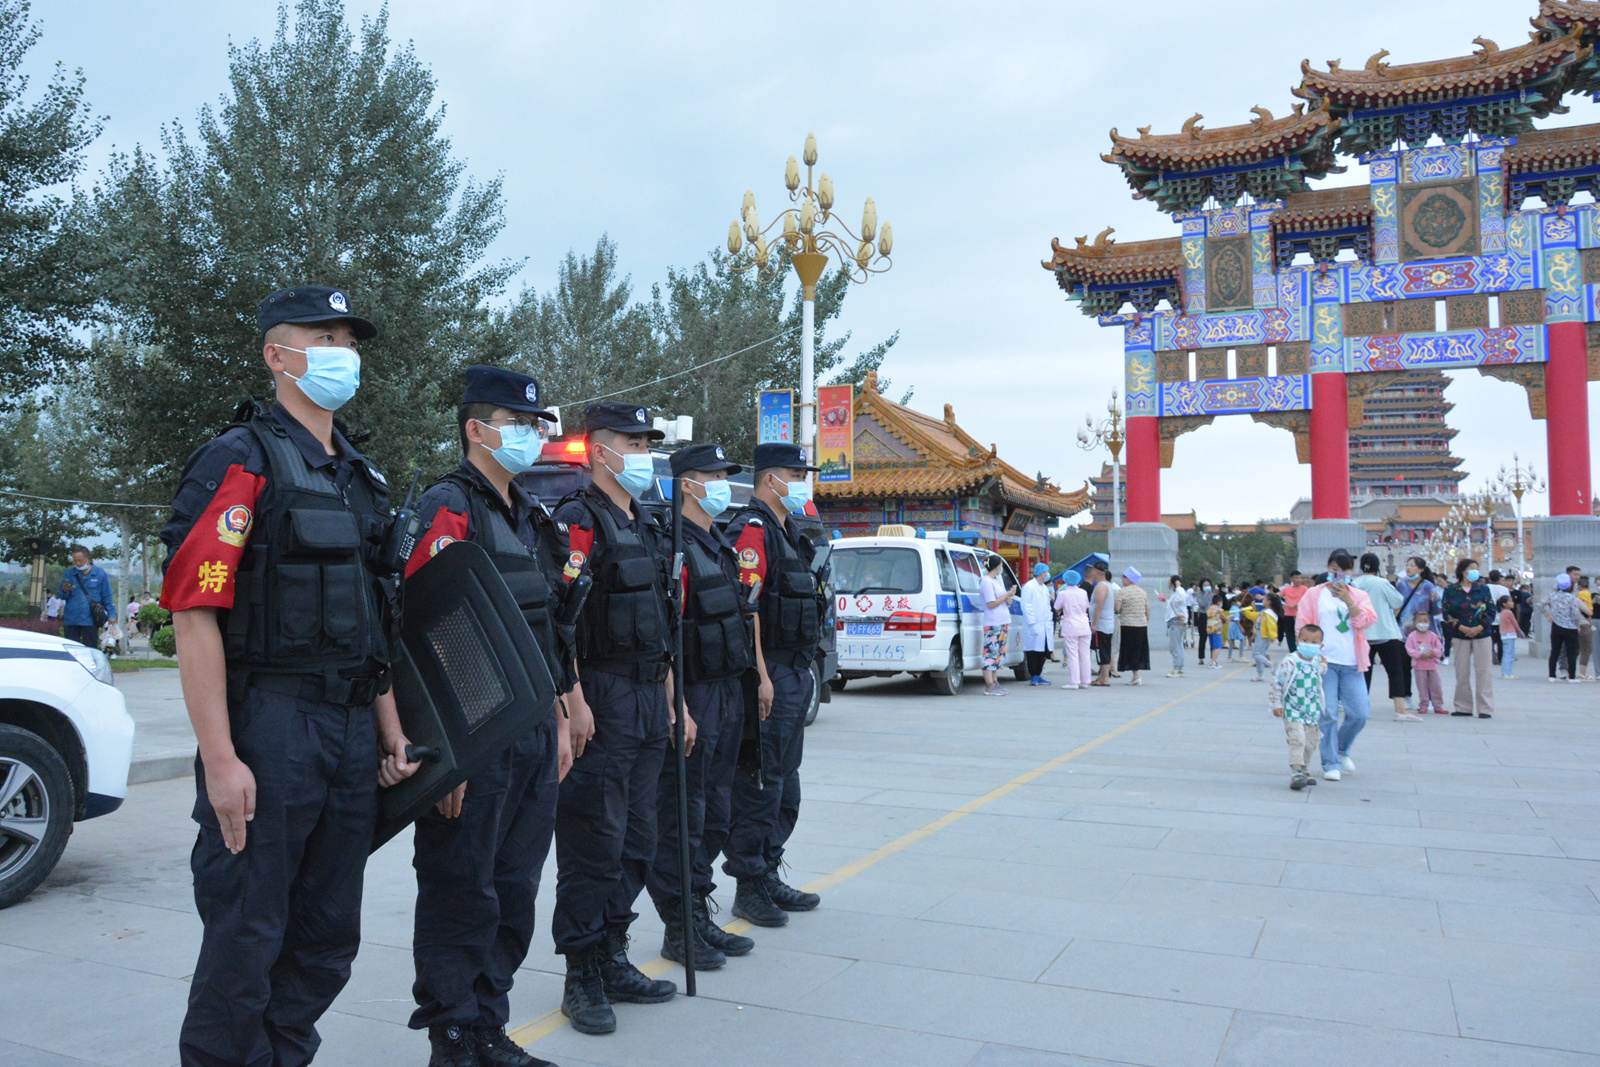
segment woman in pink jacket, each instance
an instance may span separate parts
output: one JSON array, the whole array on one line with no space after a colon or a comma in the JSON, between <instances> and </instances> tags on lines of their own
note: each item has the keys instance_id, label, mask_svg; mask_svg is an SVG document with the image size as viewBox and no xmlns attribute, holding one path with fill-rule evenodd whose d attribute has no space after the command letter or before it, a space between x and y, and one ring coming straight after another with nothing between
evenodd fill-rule
<instances>
[{"instance_id":1,"label":"woman in pink jacket","mask_svg":"<svg viewBox=\"0 0 1600 1067\"><path fill-rule=\"evenodd\" d=\"M1368 594L1349 584L1356 564L1351 554L1339 548L1329 556L1327 580L1307 590L1297 607L1296 630L1315 623L1324 631L1320 651L1328 666L1323 678L1326 701L1318 723L1321 736L1320 755L1325 780L1340 781L1343 772L1354 772L1355 766L1348 752L1370 716L1370 699L1363 679L1372 659L1365 630L1378 619Z\"/></svg>"},{"instance_id":2,"label":"woman in pink jacket","mask_svg":"<svg viewBox=\"0 0 1600 1067\"><path fill-rule=\"evenodd\" d=\"M1063 584L1052 607L1060 616L1059 630L1067 673L1065 688L1073 689L1087 686L1092 682L1090 641L1091 632L1088 614L1088 596L1080 586L1083 577L1076 570L1063 573Z\"/></svg>"}]
</instances>

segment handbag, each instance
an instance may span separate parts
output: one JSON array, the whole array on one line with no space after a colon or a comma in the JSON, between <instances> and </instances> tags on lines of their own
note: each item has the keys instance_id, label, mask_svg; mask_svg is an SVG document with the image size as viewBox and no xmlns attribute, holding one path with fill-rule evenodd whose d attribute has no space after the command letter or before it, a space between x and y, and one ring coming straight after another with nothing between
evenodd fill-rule
<instances>
[{"instance_id":1,"label":"handbag","mask_svg":"<svg viewBox=\"0 0 1600 1067\"><path fill-rule=\"evenodd\" d=\"M75 573L71 575L74 582L85 597L89 605L92 622L97 629L105 625L109 620L109 614L101 604L90 596L82 583L80 574Z\"/></svg>"}]
</instances>

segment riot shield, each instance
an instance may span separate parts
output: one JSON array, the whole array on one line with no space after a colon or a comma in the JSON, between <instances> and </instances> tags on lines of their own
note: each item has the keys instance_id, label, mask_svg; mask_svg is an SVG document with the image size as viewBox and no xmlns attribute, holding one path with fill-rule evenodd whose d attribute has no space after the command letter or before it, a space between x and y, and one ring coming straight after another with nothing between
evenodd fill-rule
<instances>
[{"instance_id":1,"label":"riot shield","mask_svg":"<svg viewBox=\"0 0 1600 1067\"><path fill-rule=\"evenodd\" d=\"M550 715L556 694L551 671L519 608L485 552L473 542L457 541L444 548L405 583L400 648L394 649L392 667L394 694L402 726L411 743L431 750L430 757L408 780L378 792L379 808L372 849L378 848Z\"/></svg>"}]
</instances>

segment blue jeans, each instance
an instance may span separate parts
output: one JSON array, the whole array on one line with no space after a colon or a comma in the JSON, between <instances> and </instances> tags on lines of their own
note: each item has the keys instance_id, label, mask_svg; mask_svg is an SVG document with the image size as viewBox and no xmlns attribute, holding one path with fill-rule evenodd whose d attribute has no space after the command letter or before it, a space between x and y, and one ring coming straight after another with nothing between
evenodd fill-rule
<instances>
[{"instance_id":1,"label":"blue jeans","mask_svg":"<svg viewBox=\"0 0 1600 1067\"><path fill-rule=\"evenodd\" d=\"M1321 735L1320 756L1324 771L1340 767L1339 757L1348 754L1355 738L1365 726L1370 714L1370 700L1362 673L1356 666L1330 663L1323 679L1326 705L1318 720ZM1342 725L1338 722L1341 703L1344 715Z\"/></svg>"},{"instance_id":2,"label":"blue jeans","mask_svg":"<svg viewBox=\"0 0 1600 1067\"><path fill-rule=\"evenodd\" d=\"M1502 651L1501 666L1503 678L1512 678L1516 656L1517 637L1510 635L1501 635Z\"/></svg>"}]
</instances>

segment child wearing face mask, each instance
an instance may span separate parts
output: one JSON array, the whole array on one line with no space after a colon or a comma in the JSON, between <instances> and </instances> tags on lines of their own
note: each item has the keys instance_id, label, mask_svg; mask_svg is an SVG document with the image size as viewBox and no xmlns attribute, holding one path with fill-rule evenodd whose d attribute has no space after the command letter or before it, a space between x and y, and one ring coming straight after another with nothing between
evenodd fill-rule
<instances>
[{"instance_id":1,"label":"child wearing face mask","mask_svg":"<svg viewBox=\"0 0 1600 1067\"><path fill-rule=\"evenodd\" d=\"M1427 612L1418 612L1413 616L1412 630L1405 642L1406 651L1411 660L1419 713L1426 714L1430 709L1437 714L1447 714L1439 671L1440 662L1443 657L1443 643L1438 633L1432 629L1432 616Z\"/></svg>"},{"instance_id":2,"label":"child wearing face mask","mask_svg":"<svg viewBox=\"0 0 1600 1067\"><path fill-rule=\"evenodd\" d=\"M1283 719L1288 747L1291 773L1290 788L1297 791L1316 784L1308 769L1311 758L1318 750L1320 739L1318 721L1327 706L1323 678L1327 665L1320 653L1322 630L1317 624L1308 623L1300 629L1296 650L1282 660L1273 672L1269 698L1273 714Z\"/></svg>"}]
</instances>

